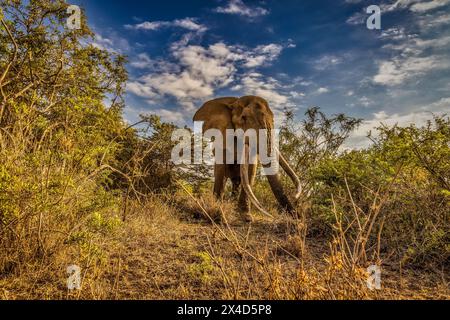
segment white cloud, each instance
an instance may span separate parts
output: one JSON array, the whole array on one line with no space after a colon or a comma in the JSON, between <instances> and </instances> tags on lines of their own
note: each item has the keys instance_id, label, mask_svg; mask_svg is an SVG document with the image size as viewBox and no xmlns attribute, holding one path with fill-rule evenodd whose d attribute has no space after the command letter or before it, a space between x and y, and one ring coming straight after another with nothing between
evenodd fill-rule
<instances>
[{"instance_id":1,"label":"white cloud","mask_svg":"<svg viewBox=\"0 0 450 320\"><path fill-rule=\"evenodd\" d=\"M263 16L268 14L270 12L266 9L261 7L250 7L245 4L242 0L229 0L229 1L226 6L216 8L215 11L219 13L230 14L234 14L248 17L253 18L260 16Z\"/></svg>"},{"instance_id":2,"label":"white cloud","mask_svg":"<svg viewBox=\"0 0 450 320\"><path fill-rule=\"evenodd\" d=\"M358 25L363 24L367 21L368 15L363 12L357 12L355 13L347 19L346 23L352 25Z\"/></svg>"},{"instance_id":3,"label":"white cloud","mask_svg":"<svg viewBox=\"0 0 450 320\"><path fill-rule=\"evenodd\" d=\"M190 38L174 43L170 48L171 54L169 58L172 62L165 60L153 60L145 54L138 55L130 64L136 68L149 69L153 72L129 82L127 87L128 91L138 96L152 100L156 100L166 97L174 97L180 105L189 110L193 109L196 101L204 100L213 96L216 90L236 83L237 79L241 81L240 85L246 94L258 94L279 104L287 101L286 97L276 92L277 86L276 82L271 80L265 82L258 76L253 76L238 78L239 69L251 69L268 64L276 59L283 50L283 46L275 44L261 45L252 49L241 46L231 46L221 42L205 47L197 45L189 45ZM249 72L250 76L257 74Z\"/></svg>"},{"instance_id":4,"label":"white cloud","mask_svg":"<svg viewBox=\"0 0 450 320\"><path fill-rule=\"evenodd\" d=\"M314 69L322 71L328 69L341 63L342 63L343 59L342 58L335 55L325 55L315 61L314 62Z\"/></svg>"},{"instance_id":5,"label":"white cloud","mask_svg":"<svg viewBox=\"0 0 450 320\"><path fill-rule=\"evenodd\" d=\"M167 122L173 123L180 126L184 124L184 121L187 115L187 114L178 111L165 109L156 109L151 111L151 113L155 114L161 117L162 121Z\"/></svg>"},{"instance_id":6,"label":"white cloud","mask_svg":"<svg viewBox=\"0 0 450 320\"><path fill-rule=\"evenodd\" d=\"M146 53L142 53L137 55L136 59L130 62L130 65L136 68L141 69L148 68L154 64L154 62Z\"/></svg>"},{"instance_id":7,"label":"white cloud","mask_svg":"<svg viewBox=\"0 0 450 320\"><path fill-rule=\"evenodd\" d=\"M271 62L278 58L281 53L283 49L283 46L276 44L270 44L268 45L262 45L257 47L251 52L247 53L245 58L246 62L245 62L244 66L248 68L252 68L260 66L268 62Z\"/></svg>"},{"instance_id":8,"label":"white cloud","mask_svg":"<svg viewBox=\"0 0 450 320\"><path fill-rule=\"evenodd\" d=\"M329 92L330 91L329 89L325 87L323 87L319 88L316 92L318 94L324 94Z\"/></svg>"},{"instance_id":9,"label":"white cloud","mask_svg":"<svg viewBox=\"0 0 450 320\"><path fill-rule=\"evenodd\" d=\"M414 41L416 46L420 48L430 48L434 47L434 48L446 46L450 44L450 36L444 36L444 37L426 40L420 39L415 39Z\"/></svg>"},{"instance_id":10,"label":"white cloud","mask_svg":"<svg viewBox=\"0 0 450 320\"><path fill-rule=\"evenodd\" d=\"M450 66L449 62L445 57L435 56L430 56L426 57L410 57L405 59L399 58L395 58L390 61L383 61L379 63L379 72L374 76L373 81L376 83L389 86L402 84L403 82L415 77L422 75L431 71L449 67Z\"/></svg>"},{"instance_id":11,"label":"white cloud","mask_svg":"<svg viewBox=\"0 0 450 320\"><path fill-rule=\"evenodd\" d=\"M244 74L240 80L240 84L232 88L232 90L237 91L241 91L245 95L254 95L259 96L265 99L272 105L274 109L279 109L288 102L288 97L278 91L282 88L280 83L273 78L269 77L265 77L261 74L254 72L249 72L251 73Z\"/></svg>"},{"instance_id":12,"label":"white cloud","mask_svg":"<svg viewBox=\"0 0 450 320\"><path fill-rule=\"evenodd\" d=\"M295 80L297 79L294 79L294 83L296 82L301 86L306 87L308 87L314 84L314 82L312 81L302 79L298 79L298 81Z\"/></svg>"},{"instance_id":13,"label":"white cloud","mask_svg":"<svg viewBox=\"0 0 450 320\"><path fill-rule=\"evenodd\" d=\"M183 18L185 19L177 20L173 21L172 24L174 26L186 29L192 31L202 32L207 30L207 27L196 22L195 19L191 18Z\"/></svg>"},{"instance_id":14,"label":"white cloud","mask_svg":"<svg viewBox=\"0 0 450 320\"><path fill-rule=\"evenodd\" d=\"M99 33L96 33L92 42L91 41L91 45L99 49L108 51L114 53L123 53L129 50L130 46L127 40L121 37L114 33L111 33L106 36Z\"/></svg>"},{"instance_id":15,"label":"white cloud","mask_svg":"<svg viewBox=\"0 0 450 320\"><path fill-rule=\"evenodd\" d=\"M182 100L189 99L196 99L206 97L212 95L213 90L210 84L192 76L188 71L184 71L180 74L172 74L166 73L155 75L150 75L140 78L141 87L148 89L151 94L143 96L146 97L151 98L157 95L170 95Z\"/></svg>"},{"instance_id":16,"label":"white cloud","mask_svg":"<svg viewBox=\"0 0 450 320\"><path fill-rule=\"evenodd\" d=\"M305 97L306 95L305 93L301 92L294 91L290 91L289 93L292 97L296 99Z\"/></svg>"},{"instance_id":17,"label":"white cloud","mask_svg":"<svg viewBox=\"0 0 450 320\"><path fill-rule=\"evenodd\" d=\"M408 41L404 41L399 44L394 44L390 43L383 46L384 49L388 49L396 51L402 51L402 55L403 57L422 54L425 49L434 48L434 49L444 47L450 45L450 36L445 36L440 38L430 39L422 39L412 36Z\"/></svg>"},{"instance_id":18,"label":"white cloud","mask_svg":"<svg viewBox=\"0 0 450 320\"><path fill-rule=\"evenodd\" d=\"M388 7L388 11L392 11L400 9L405 9L409 7L412 4L421 0L397 0L394 4Z\"/></svg>"},{"instance_id":19,"label":"white cloud","mask_svg":"<svg viewBox=\"0 0 450 320\"><path fill-rule=\"evenodd\" d=\"M438 114L448 113L450 109L450 97L445 97L431 104L420 107L419 109L423 111L432 112Z\"/></svg>"},{"instance_id":20,"label":"white cloud","mask_svg":"<svg viewBox=\"0 0 450 320\"><path fill-rule=\"evenodd\" d=\"M133 25L128 24L126 25L125 26L126 29L145 30L157 30L161 28L165 24L169 22L162 23L164 22L157 21L153 22L146 21L141 23Z\"/></svg>"},{"instance_id":21,"label":"white cloud","mask_svg":"<svg viewBox=\"0 0 450 320\"><path fill-rule=\"evenodd\" d=\"M450 0L431 0L433 1L414 3L410 8L411 11L418 12L423 12L435 9L446 5L450 3Z\"/></svg>"},{"instance_id":22,"label":"white cloud","mask_svg":"<svg viewBox=\"0 0 450 320\"><path fill-rule=\"evenodd\" d=\"M398 0L392 5L387 5L387 11L391 11L405 9L409 8L410 11L421 13L442 7L450 3L450 0L433 0L429 1L417 0Z\"/></svg>"},{"instance_id":23,"label":"white cloud","mask_svg":"<svg viewBox=\"0 0 450 320\"><path fill-rule=\"evenodd\" d=\"M137 24L131 25L129 24L125 25L125 29L154 31L162 28L173 27L177 27L185 29L191 31L199 32L203 32L207 30L207 27L197 22L196 18L185 18L183 19L179 19L171 21L152 21L154 22L147 21Z\"/></svg>"},{"instance_id":24,"label":"white cloud","mask_svg":"<svg viewBox=\"0 0 450 320\"><path fill-rule=\"evenodd\" d=\"M422 77L433 71L446 69L450 67L450 61L448 55L448 51L442 50L450 45L450 36L446 35L442 35L437 37L429 38L429 33L423 32L416 34L407 34L404 28L392 28L383 32L380 39L384 41L390 41L382 47L394 52L395 56L391 59L378 62L378 72L373 78L374 82L382 85L395 86L403 84L406 81L416 78ZM427 15L422 17L418 24L420 26L426 25L426 21L432 21L435 15ZM399 7L407 7L417 1L399 1L395 4Z\"/></svg>"},{"instance_id":25,"label":"white cloud","mask_svg":"<svg viewBox=\"0 0 450 320\"><path fill-rule=\"evenodd\" d=\"M197 79L210 86L212 91L212 86L217 87L223 87L229 84L233 79L233 75L237 69L234 66L231 52L225 54L226 47L223 43L219 43L207 49L200 46L188 46L173 53L174 57L177 58L179 64L184 67L193 79Z\"/></svg>"},{"instance_id":26,"label":"white cloud","mask_svg":"<svg viewBox=\"0 0 450 320\"><path fill-rule=\"evenodd\" d=\"M428 29L432 28L439 27L446 24L450 24L450 14L436 14L438 15L430 16L426 16L419 20L419 25L420 25L422 29Z\"/></svg>"},{"instance_id":27,"label":"white cloud","mask_svg":"<svg viewBox=\"0 0 450 320\"><path fill-rule=\"evenodd\" d=\"M371 99L365 96L364 96L360 98L359 99L359 104L363 106L364 107L368 107L374 104L374 101Z\"/></svg>"},{"instance_id":28,"label":"white cloud","mask_svg":"<svg viewBox=\"0 0 450 320\"><path fill-rule=\"evenodd\" d=\"M450 0L433 0L429 1L417 0L398 0L392 4L383 3L379 5L383 13L384 12L391 12L401 10L408 10L421 14L450 4ZM364 10L355 13L346 20L347 24L356 25L364 24L367 21L368 15ZM346 0L346 2L356 3L361 2L356 0Z\"/></svg>"},{"instance_id":29,"label":"white cloud","mask_svg":"<svg viewBox=\"0 0 450 320\"><path fill-rule=\"evenodd\" d=\"M111 48L113 46L113 42L111 39L104 37L103 36L99 34L95 34L94 39L93 45L98 48L104 50L107 48Z\"/></svg>"},{"instance_id":30,"label":"white cloud","mask_svg":"<svg viewBox=\"0 0 450 320\"><path fill-rule=\"evenodd\" d=\"M139 115L150 114L154 114L161 117L164 122L170 122L181 127L185 125L186 121L190 120L192 115L181 111L173 110L162 108L157 108L149 110L147 107L143 106L139 107L128 105L126 105L124 109L124 118L127 124L134 124L142 120Z\"/></svg>"},{"instance_id":31,"label":"white cloud","mask_svg":"<svg viewBox=\"0 0 450 320\"><path fill-rule=\"evenodd\" d=\"M156 94L150 86L145 86L142 82L134 81L129 81L126 86L126 90L138 96L148 98L152 98L156 96Z\"/></svg>"},{"instance_id":32,"label":"white cloud","mask_svg":"<svg viewBox=\"0 0 450 320\"><path fill-rule=\"evenodd\" d=\"M380 36L381 39L400 40L402 40L408 37L408 36L406 33L404 28L400 28L394 27L383 31L382 32Z\"/></svg>"}]
</instances>

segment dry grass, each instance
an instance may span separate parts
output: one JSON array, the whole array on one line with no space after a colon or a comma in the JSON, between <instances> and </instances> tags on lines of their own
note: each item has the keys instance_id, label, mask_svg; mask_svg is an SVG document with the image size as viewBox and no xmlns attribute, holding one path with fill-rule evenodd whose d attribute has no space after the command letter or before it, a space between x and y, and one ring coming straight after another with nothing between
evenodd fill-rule
<instances>
[{"instance_id":1,"label":"dry grass","mask_svg":"<svg viewBox=\"0 0 450 320\"><path fill-rule=\"evenodd\" d=\"M449 299L448 275L441 271L400 270L394 266L383 266L382 290L374 291L367 290L365 265L348 265L336 241L330 244L322 239L307 236L305 221L294 221L278 216L273 222L259 216L252 225L242 223L236 214L228 207L225 221L217 223L201 219L166 203L158 197L150 197L144 205L132 203L127 223L122 225L119 231L98 249L102 258L82 261L72 261L77 255L64 250L60 251L51 264L39 264L24 266L20 273L11 274L0 278L0 298L5 299L412 299ZM81 291L68 292L65 286L66 276L66 266L79 262L83 272L83 287Z\"/></svg>"}]
</instances>

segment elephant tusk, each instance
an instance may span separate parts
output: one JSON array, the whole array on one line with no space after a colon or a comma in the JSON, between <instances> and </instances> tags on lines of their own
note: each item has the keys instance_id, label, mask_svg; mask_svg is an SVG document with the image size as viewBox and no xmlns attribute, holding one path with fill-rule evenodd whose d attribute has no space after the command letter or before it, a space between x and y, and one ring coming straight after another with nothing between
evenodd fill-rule
<instances>
[{"instance_id":1,"label":"elephant tusk","mask_svg":"<svg viewBox=\"0 0 450 320\"><path fill-rule=\"evenodd\" d=\"M242 162L241 169L241 174L243 181L242 187L252 203L259 211L265 215L270 217L273 218L273 216L266 211L262 206L256 197L250 185L248 173L248 165L249 161L247 158L247 154L249 157L249 154L248 145L245 145L244 150L243 156L244 158Z\"/></svg>"},{"instance_id":2,"label":"elephant tusk","mask_svg":"<svg viewBox=\"0 0 450 320\"><path fill-rule=\"evenodd\" d=\"M298 200L302 194L303 192L301 183L299 178L282 154L279 150L280 149L276 149L276 153L277 152L279 156L279 160L280 164L282 167L286 172L294 184L296 186L297 190L295 197L296 200Z\"/></svg>"}]
</instances>

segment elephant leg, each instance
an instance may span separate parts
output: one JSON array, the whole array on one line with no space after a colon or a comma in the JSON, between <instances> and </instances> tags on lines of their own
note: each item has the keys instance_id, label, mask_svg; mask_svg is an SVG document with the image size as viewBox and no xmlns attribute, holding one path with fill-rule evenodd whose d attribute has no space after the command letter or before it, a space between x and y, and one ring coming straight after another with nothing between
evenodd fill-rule
<instances>
[{"instance_id":1,"label":"elephant leg","mask_svg":"<svg viewBox=\"0 0 450 320\"><path fill-rule=\"evenodd\" d=\"M236 164L232 164L234 165L228 165L227 168L228 169L227 176L231 179L232 185L232 195L231 193L232 199L238 200L241 184L240 169L240 165Z\"/></svg>"},{"instance_id":2,"label":"elephant leg","mask_svg":"<svg viewBox=\"0 0 450 320\"><path fill-rule=\"evenodd\" d=\"M273 193L275 196L281 208L289 213L294 215L295 214L295 210L285 193L282 185L280 181L280 177L277 173L277 175L271 175L267 176L268 181Z\"/></svg>"},{"instance_id":3,"label":"elephant leg","mask_svg":"<svg viewBox=\"0 0 450 320\"><path fill-rule=\"evenodd\" d=\"M242 217L245 221L250 222L252 221L252 218L250 214L250 202L247 193L242 188L240 195L238 203L238 207ZM248 171L249 181L251 186L253 185L256 177L257 169L257 165L249 165L249 173Z\"/></svg>"},{"instance_id":4,"label":"elephant leg","mask_svg":"<svg viewBox=\"0 0 450 320\"><path fill-rule=\"evenodd\" d=\"M241 185L241 181L240 177L237 177L232 179L232 198L234 199L238 199Z\"/></svg>"},{"instance_id":5,"label":"elephant leg","mask_svg":"<svg viewBox=\"0 0 450 320\"><path fill-rule=\"evenodd\" d=\"M222 201L223 199L224 192L226 180L225 175L226 166L222 164L216 164L215 167L215 173L214 171L215 179L214 190L214 194L217 200Z\"/></svg>"}]
</instances>

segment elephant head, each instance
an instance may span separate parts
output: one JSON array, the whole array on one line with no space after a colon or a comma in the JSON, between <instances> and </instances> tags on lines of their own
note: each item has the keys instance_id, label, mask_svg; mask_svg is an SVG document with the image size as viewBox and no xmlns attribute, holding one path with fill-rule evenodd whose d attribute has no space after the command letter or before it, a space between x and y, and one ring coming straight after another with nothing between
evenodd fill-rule
<instances>
[{"instance_id":1,"label":"elephant head","mask_svg":"<svg viewBox=\"0 0 450 320\"><path fill-rule=\"evenodd\" d=\"M271 133L274 127L274 115L269 106L268 102L264 98L253 96L246 96L241 98L221 98L207 102L194 116L194 121L204 121L203 130L214 129L219 129L222 133L223 137L226 137L226 130L230 129L246 131L250 129L258 130L263 129L267 130L268 134L268 150L272 150ZM250 183L248 166L250 154L247 143L244 146L244 155L245 159L240 169L240 173L243 189L252 203L263 213L267 214L254 194ZM280 206L292 214L295 210L285 193L278 174L273 175L267 175L268 181L275 196ZM292 180L297 190L296 199L300 198L301 190L301 185L298 177L280 152L276 150L278 154L279 162L281 166Z\"/></svg>"}]
</instances>

